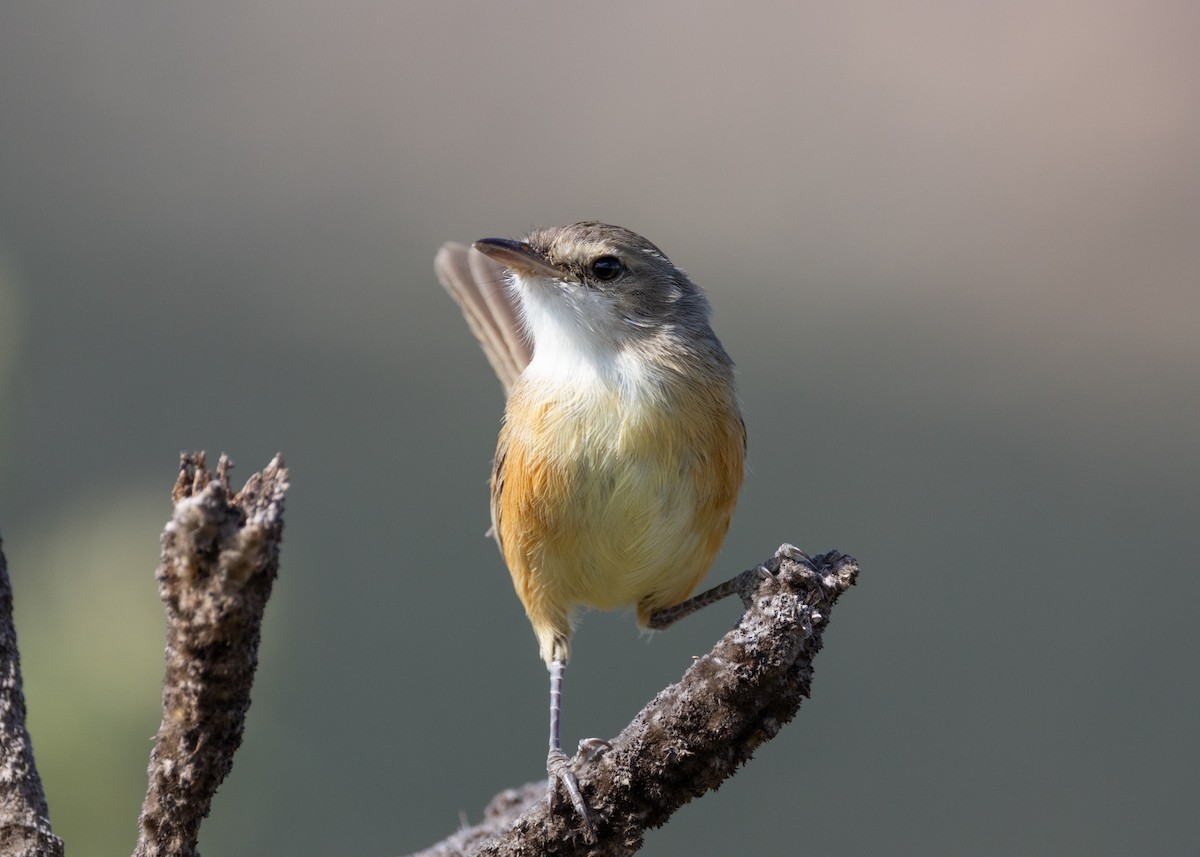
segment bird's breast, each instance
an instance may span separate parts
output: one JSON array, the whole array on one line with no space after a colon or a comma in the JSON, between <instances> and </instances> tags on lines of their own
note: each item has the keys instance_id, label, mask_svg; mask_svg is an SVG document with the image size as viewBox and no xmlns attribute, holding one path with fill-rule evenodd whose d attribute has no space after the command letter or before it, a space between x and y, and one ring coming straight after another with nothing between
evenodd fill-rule
<instances>
[{"instance_id":1,"label":"bird's breast","mask_svg":"<svg viewBox=\"0 0 1200 857\"><path fill-rule=\"evenodd\" d=\"M630 390L612 382L550 383L532 376L517 383L510 397L498 449L493 485L493 516L499 540L523 601L544 597L605 609L651 602L665 606L685 599L708 568L728 526L743 474L744 433L732 385L726 381Z\"/></svg>"}]
</instances>

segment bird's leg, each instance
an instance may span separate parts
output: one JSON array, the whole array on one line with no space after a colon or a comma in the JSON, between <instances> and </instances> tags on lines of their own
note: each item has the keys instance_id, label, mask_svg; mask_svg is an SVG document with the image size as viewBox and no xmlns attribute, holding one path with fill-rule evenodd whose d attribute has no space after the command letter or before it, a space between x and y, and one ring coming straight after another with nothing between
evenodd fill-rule
<instances>
[{"instance_id":1,"label":"bird's leg","mask_svg":"<svg viewBox=\"0 0 1200 857\"><path fill-rule=\"evenodd\" d=\"M817 573L817 567L809 555L799 548L785 543L778 548L772 560L741 573L732 578L677 605L651 613L647 627L654 630L661 630L717 601L734 594L738 594L746 607L750 606L750 594L759 581L774 574L768 566L773 564L777 570L780 559L786 558L801 563Z\"/></svg>"},{"instance_id":2,"label":"bird's leg","mask_svg":"<svg viewBox=\"0 0 1200 857\"><path fill-rule=\"evenodd\" d=\"M585 841L595 843L595 832L589 809L583 798L577 779L571 767L571 760L561 749L560 727L562 686L565 662L557 659L550 663L550 730L547 763L548 785L548 799L552 812L555 805L557 786L560 782L567 790L573 806L581 818ZM583 755L585 742L581 742L580 749Z\"/></svg>"}]
</instances>

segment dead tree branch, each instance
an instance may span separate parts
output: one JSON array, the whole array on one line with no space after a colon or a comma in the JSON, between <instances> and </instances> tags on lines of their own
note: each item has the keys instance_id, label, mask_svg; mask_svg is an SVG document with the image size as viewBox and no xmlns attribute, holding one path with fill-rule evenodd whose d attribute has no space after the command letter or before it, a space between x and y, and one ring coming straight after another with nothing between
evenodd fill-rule
<instances>
[{"instance_id":1,"label":"dead tree branch","mask_svg":"<svg viewBox=\"0 0 1200 857\"><path fill-rule=\"evenodd\" d=\"M593 808L598 842L588 846L570 811L548 812L544 781L500 794L491 802L480 825L463 830L414 857L450 857L454 855L629 855L639 849L645 829L661 826L682 805L718 786L793 717L809 693L813 658L820 649L834 601L855 582L859 567L853 558L834 552L814 558L816 572L781 549L765 566L770 574L748 573L739 577L748 608L736 627L691 666L680 681L660 692L597 760L577 765L577 776L588 805Z\"/></svg>"},{"instance_id":2,"label":"dead tree branch","mask_svg":"<svg viewBox=\"0 0 1200 857\"><path fill-rule=\"evenodd\" d=\"M43 787L35 765L31 742L26 726L26 712L13 612L13 595L0 539L0 854L16 857L60 857L64 854L63 842L52 833Z\"/></svg>"},{"instance_id":3,"label":"dead tree branch","mask_svg":"<svg viewBox=\"0 0 1200 857\"><path fill-rule=\"evenodd\" d=\"M288 487L287 472L279 455L234 495L228 483L229 461L222 455L215 477L207 471L203 453L181 456L181 470L174 492L175 511L162 536L162 559L156 574L168 621L162 721L150 758L148 790L139 821L140 833L134 857L194 857L200 823L209 812L213 794L232 768L233 756L241 742L257 658L263 612L278 570L284 495Z\"/></svg>"}]
</instances>

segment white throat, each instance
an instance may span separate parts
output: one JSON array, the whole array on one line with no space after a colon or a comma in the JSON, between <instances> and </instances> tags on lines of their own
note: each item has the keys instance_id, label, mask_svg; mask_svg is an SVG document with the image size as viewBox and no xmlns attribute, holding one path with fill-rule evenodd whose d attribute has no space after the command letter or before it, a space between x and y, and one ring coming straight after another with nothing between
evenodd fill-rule
<instances>
[{"instance_id":1,"label":"white throat","mask_svg":"<svg viewBox=\"0 0 1200 857\"><path fill-rule=\"evenodd\" d=\"M602 296L582 290L573 296L564 294L555 286L517 275L512 286L517 290L524 323L533 342L533 358L524 373L529 376L578 383L601 381L620 383L628 378L632 367L619 331L620 323Z\"/></svg>"}]
</instances>

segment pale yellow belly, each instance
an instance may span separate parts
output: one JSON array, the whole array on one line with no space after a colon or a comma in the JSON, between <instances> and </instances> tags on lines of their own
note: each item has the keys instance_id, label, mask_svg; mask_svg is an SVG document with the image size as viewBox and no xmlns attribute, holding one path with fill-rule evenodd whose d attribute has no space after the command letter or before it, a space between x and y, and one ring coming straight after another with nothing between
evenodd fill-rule
<instances>
[{"instance_id":1,"label":"pale yellow belly","mask_svg":"<svg viewBox=\"0 0 1200 857\"><path fill-rule=\"evenodd\" d=\"M542 512L553 520L552 536L543 541L536 568L531 570L539 586L557 590L565 600L584 606L605 609L633 606L648 598L658 602L694 585L695 578L706 570L710 557L704 556L693 475L675 459L659 455L628 451L604 457L584 456L566 468L566 501Z\"/></svg>"},{"instance_id":2,"label":"pale yellow belly","mask_svg":"<svg viewBox=\"0 0 1200 857\"><path fill-rule=\"evenodd\" d=\"M706 572L727 530L742 479L744 436L735 403L728 398L691 407L630 409L627 403L590 397L587 406L555 400L526 401L518 388L510 402L507 422L499 444L493 495L493 520L515 587L538 636L546 659L555 648L565 657L572 614L579 606L607 609L635 606L643 625L651 612L686 600Z\"/></svg>"}]
</instances>

